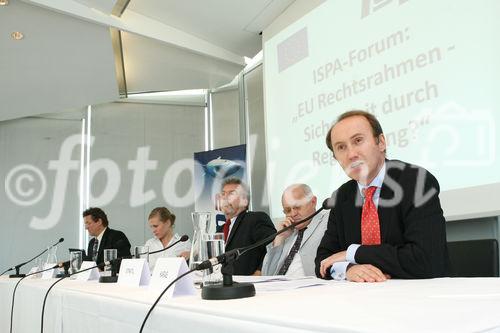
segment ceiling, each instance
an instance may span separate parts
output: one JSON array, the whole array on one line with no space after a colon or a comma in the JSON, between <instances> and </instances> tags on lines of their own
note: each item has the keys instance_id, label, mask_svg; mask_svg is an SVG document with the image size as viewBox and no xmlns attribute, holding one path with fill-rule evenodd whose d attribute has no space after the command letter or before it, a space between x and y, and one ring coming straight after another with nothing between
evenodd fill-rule
<instances>
[{"instance_id":1,"label":"ceiling","mask_svg":"<svg viewBox=\"0 0 500 333\"><path fill-rule=\"evenodd\" d=\"M214 89L230 82L244 67L248 58L254 57L262 48L261 32L288 8L296 0L131 0L120 16L113 15L127 0L10 0L8 6L0 6L0 24L4 33L0 35L0 42L6 46L0 54L0 83L10 88L0 106L0 121L45 113L57 113L89 105L119 100L114 55L109 32L112 27L122 32L123 68L129 92L173 91L188 89ZM9 33L20 29L26 37L20 42L14 42ZM21 98L27 94L33 98Z\"/></svg>"},{"instance_id":2,"label":"ceiling","mask_svg":"<svg viewBox=\"0 0 500 333\"><path fill-rule=\"evenodd\" d=\"M131 0L126 10L130 10L162 23L179 29L230 51L238 55L252 58L262 49L260 33L295 0L206 0L190 1L168 0Z\"/></svg>"},{"instance_id":3,"label":"ceiling","mask_svg":"<svg viewBox=\"0 0 500 333\"><path fill-rule=\"evenodd\" d=\"M231 62L245 65L244 57L253 58L262 48L261 37L260 33L296 0L130 0L122 15L118 17L111 14L113 7L120 5L127 0L22 0L26 2L90 21L106 25L125 31L162 41L166 43Z\"/></svg>"}]
</instances>

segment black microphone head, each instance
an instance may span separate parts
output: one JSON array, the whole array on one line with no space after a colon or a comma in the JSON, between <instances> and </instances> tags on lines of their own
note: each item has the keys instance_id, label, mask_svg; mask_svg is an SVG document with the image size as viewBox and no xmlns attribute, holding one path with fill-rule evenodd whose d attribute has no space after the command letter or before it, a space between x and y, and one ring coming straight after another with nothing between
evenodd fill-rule
<instances>
[{"instance_id":1,"label":"black microphone head","mask_svg":"<svg viewBox=\"0 0 500 333\"><path fill-rule=\"evenodd\" d=\"M181 236L180 241L182 242L184 242L190 239L189 238L187 235L182 235L184 236Z\"/></svg>"},{"instance_id":2,"label":"black microphone head","mask_svg":"<svg viewBox=\"0 0 500 333\"><path fill-rule=\"evenodd\" d=\"M331 197L328 198L324 200L322 204L322 208L326 210L334 208L336 203L336 199L337 191L336 191L332 193Z\"/></svg>"},{"instance_id":3,"label":"black microphone head","mask_svg":"<svg viewBox=\"0 0 500 333\"><path fill-rule=\"evenodd\" d=\"M59 240L59 243L62 243L64 240L65 239L61 237Z\"/></svg>"}]
</instances>

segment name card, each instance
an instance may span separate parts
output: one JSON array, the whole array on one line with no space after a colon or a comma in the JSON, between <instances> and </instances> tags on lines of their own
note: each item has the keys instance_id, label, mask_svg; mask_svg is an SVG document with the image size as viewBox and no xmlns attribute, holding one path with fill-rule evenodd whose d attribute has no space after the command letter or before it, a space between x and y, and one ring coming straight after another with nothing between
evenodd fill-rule
<instances>
[{"instance_id":1,"label":"name card","mask_svg":"<svg viewBox=\"0 0 500 333\"><path fill-rule=\"evenodd\" d=\"M122 285L133 286L139 286L148 285L150 281L150 275L149 266L145 259L123 259L121 263L118 279L117 283Z\"/></svg>"},{"instance_id":2,"label":"name card","mask_svg":"<svg viewBox=\"0 0 500 333\"><path fill-rule=\"evenodd\" d=\"M177 257L178 258L159 258L156 263L149 287L150 289L159 290L163 290L175 279L182 274L188 271L185 259ZM192 295L197 294L194 286L192 274L188 274L179 280L172 286L169 289L164 295L165 298L170 298L179 296Z\"/></svg>"},{"instance_id":3,"label":"name card","mask_svg":"<svg viewBox=\"0 0 500 333\"><path fill-rule=\"evenodd\" d=\"M51 270L44 271L42 274L41 279L49 279L54 278L57 274L56 270L55 269L51 269ZM44 264L43 270L44 268L44 270L49 268L54 267L55 264Z\"/></svg>"},{"instance_id":4,"label":"name card","mask_svg":"<svg viewBox=\"0 0 500 333\"><path fill-rule=\"evenodd\" d=\"M100 275L98 270L95 266L93 269L85 271L80 273L80 272L73 275L74 278L75 276L75 280L84 281L96 280L98 279ZM80 266L80 271L91 268L92 267L97 265L94 261L83 261L81 267Z\"/></svg>"}]
</instances>

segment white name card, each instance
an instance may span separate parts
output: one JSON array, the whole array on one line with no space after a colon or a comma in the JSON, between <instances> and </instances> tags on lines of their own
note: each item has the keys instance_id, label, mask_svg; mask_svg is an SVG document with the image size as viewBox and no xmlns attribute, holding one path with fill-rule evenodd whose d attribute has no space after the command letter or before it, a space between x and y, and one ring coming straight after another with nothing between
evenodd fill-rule
<instances>
[{"instance_id":1,"label":"white name card","mask_svg":"<svg viewBox=\"0 0 500 333\"><path fill-rule=\"evenodd\" d=\"M80 272L74 275L75 279L80 281L84 281L97 280L99 277L99 272L97 268L95 267L91 270L89 268L90 268L97 265L94 261L83 261L81 267L80 266L80 271L87 269L89 270L82 272Z\"/></svg>"},{"instance_id":2,"label":"white name card","mask_svg":"<svg viewBox=\"0 0 500 333\"><path fill-rule=\"evenodd\" d=\"M175 279L182 274L188 271L185 259L181 257L175 258L159 258L156 263L149 288L157 290L163 290ZM197 294L194 286L192 274L188 274L175 283L164 295L165 298L170 298L180 296Z\"/></svg>"},{"instance_id":3,"label":"white name card","mask_svg":"<svg viewBox=\"0 0 500 333\"><path fill-rule=\"evenodd\" d=\"M148 285L150 281L150 275L149 266L145 259L122 259L117 283L121 285L134 286L139 286Z\"/></svg>"},{"instance_id":4,"label":"white name card","mask_svg":"<svg viewBox=\"0 0 500 333\"><path fill-rule=\"evenodd\" d=\"M51 270L44 271L42 274L41 279L50 279L56 276L57 274L56 270L55 269L51 269ZM55 266L55 264L44 264L44 268L42 269L48 269Z\"/></svg>"}]
</instances>

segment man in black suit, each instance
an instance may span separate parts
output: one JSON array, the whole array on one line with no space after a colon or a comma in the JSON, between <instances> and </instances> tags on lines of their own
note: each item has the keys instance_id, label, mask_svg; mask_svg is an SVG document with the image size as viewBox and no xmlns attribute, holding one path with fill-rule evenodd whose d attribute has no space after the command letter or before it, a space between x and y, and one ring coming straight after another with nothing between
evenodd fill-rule
<instances>
[{"instance_id":1,"label":"man in black suit","mask_svg":"<svg viewBox=\"0 0 500 333\"><path fill-rule=\"evenodd\" d=\"M263 212L248 212L249 198L249 191L245 183L236 178L228 178L223 182L220 197L221 210L225 213L226 221L223 229L226 242L225 250L227 251L253 244L276 232L276 230L269 216ZM234 263L234 269L233 274L238 275L260 275L262 263L266 253L266 249L265 244L240 256Z\"/></svg>"},{"instance_id":2,"label":"man in black suit","mask_svg":"<svg viewBox=\"0 0 500 333\"><path fill-rule=\"evenodd\" d=\"M108 227L108 220L104 211L99 208L89 208L83 212L83 216L85 227L89 233L93 238L89 241L86 260L95 261L98 265L104 262L104 249L117 249L117 257L130 257L131 255L130 250L131 246L126 236L122 231L114 230Z\"/></svg>"},{"instance_id":3,"label":"man in black suit","mask_svg":"<svg viewBox=\"0 0 500 333\"><path fill-rule=\"evenodd\" d=\"M384 281L388 278L430 278L447 276L449 268L446 240L445 221L439 199L439 185L435 177L423 168L395 160L386 160L386 141L379 122L373 115L363 111L352 111L342 114L331 128L326 138L327 145L333 154L351 180L341 186L334 194L331 199L334 206L331 210L327 229L319 246L315 260L317 276L325 278L345 279L358 282L377 282Z\"/></svg>"}]
</instances>

